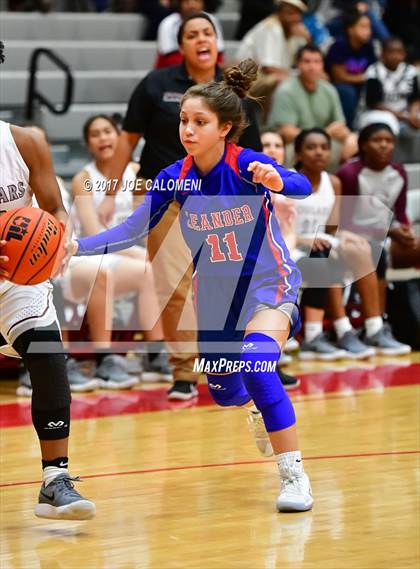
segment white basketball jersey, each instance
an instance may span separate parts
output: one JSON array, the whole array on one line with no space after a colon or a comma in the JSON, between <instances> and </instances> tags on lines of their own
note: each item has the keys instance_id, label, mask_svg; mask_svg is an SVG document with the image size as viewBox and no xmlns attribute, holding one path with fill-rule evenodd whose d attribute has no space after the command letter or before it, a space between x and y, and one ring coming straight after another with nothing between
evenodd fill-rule
<instances>
[{"instance_id":1,"label":"white basketball jersey","mask_svg":"<svg viewBox=\"0 0 420 569\"><path fill-rule=\"evenodd\" d=\"M9 124L0 120L0 215L12 209L19 207L32 206L32 191L29 185L29 169L23 159L12 136ZM12 286L12 283L5 281L0 281L0 294L4 292Z\"/></svg>"},{"instance_id":2,"label":"white basketball jersey","mask_svg":"<svg viewBox=\"0 0 420 569\"><path fill-rule=\"evenodd\" d=\"M135 189L136 175L129 164L123 174L121 190L116 193L115 200L115 212L109 224L110 228L124 221L133 211L133 190ZM92 195L96 209L103 200L105 196L106 184L107 180L103 174L99 171L95 163L91 162L83 168L88 173L92 186Z\"/></svg>"},{"instance_id":3,"label":"white basketball jersey","mask_svg":"<svg viewBox=\"0 0 420 569\"><path fill-rule=\"evenodd\" d=\"M30 206L32 203L32 191L29 185L29 170L20 153L14 140L8 123L0 121L0 214L13 208Z\"/></svg>"},{"instance_id":4,"label":"white basketball jersey","mask_svg":"<svg viewBox=\"0 0 420 569\"><path fill-rule=\"evenodd\" d=\"M332 211L336 198L329 175L325 170L321 174L321 181L318 190L304 200L296 200L296 232L299 237L310 237L321 236L320 234L325 232L325 227Z\"/></svg>"}]
</instances>

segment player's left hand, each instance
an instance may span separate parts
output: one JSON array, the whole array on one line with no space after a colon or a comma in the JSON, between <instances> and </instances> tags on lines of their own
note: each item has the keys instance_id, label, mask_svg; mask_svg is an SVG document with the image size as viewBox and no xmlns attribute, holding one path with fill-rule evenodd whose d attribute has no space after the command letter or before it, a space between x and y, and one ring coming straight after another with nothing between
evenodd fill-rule
<instances>
[{"instance_id":1,"label":"player's left hand","mask_svg":"<svg viewBox=\"0 0 420 569\"><path fill-rule=\"evenodd\" d=\"M280 175L276 169L270 164L262 163L258 161L252 161L248 166L248 171L253 172L253 176L252 181L263 185L268 189L275 192L280 192L283 188L283 181Z\"/></svg>"},{"instance_id":2,"label":"player's left hand","mask_svg":"<svg viewBox=\"0 0 420 569\"><path fill-rule=\"evenodd\" d=\"M60 220L60 224L63 232L63 235L59 250L55 261L53 270L51 274L52 278L58 278L62 277L64 273L70 259L69 250L71 242L71 237L72 229L71 224L66 224L64 221Z\"/></svg>"},{"instance_id":3,"label":"player's left hand","mask_svg":"<svg viewBox=\"0 0 420 569\"><path fill-rule=\"evenodd\" d=\"M9 273L4 269L4 265L2 266L3 263L7 263L10 259L6 256L1 254L1 248L8 243L4 240L1 240L0 243L0 282L3 280L8 279L9 275Z\"/></svg>"}]
</instances>

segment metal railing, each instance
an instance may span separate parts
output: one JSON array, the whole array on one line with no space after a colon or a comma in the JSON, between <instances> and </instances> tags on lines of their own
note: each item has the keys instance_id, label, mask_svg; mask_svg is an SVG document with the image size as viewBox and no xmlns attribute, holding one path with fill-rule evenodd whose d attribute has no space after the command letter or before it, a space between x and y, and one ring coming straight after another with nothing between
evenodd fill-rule
<instances>
[{"instance_id":1,"label":"metal railing","mask_svg":"<svg viewBox=\"0 0 420 569\"><path fill-rule=\"evenodd\" d=\"M29 121L33 120L34 110L36 102L39 102L47 107L53 114L62 114L66 113L72 103L74 82L70 67L55 53L51 50L46 48L37 48L32 53L29 66L29 80L25 110L25 119ZM63 103L57 104L52 102L37 89L37 76L39 60L42 55L46 56L64 72L66 80L65 86L64 99Z\"/></svg>"}]
</instances>

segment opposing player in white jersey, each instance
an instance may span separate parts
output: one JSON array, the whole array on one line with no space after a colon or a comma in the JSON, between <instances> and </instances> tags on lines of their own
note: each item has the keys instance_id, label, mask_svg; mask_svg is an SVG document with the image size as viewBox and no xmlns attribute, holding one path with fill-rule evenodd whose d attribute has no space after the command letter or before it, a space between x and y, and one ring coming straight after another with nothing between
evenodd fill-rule
<instances>
[{"instance_id":1,"label":"opposing player in white jersey","mask_svg":"<svg viewBox=\"0 0 420 569\"><path fill-rule=\"evenodd\" d=\"M95 515L95 505L81 496L75 489L68 470L68 443L70 423L70 390L66 372L65 358L55 309L52 300L52 287L49 282L28 286L17 285L3 279L8 277L4 263L8 260L1 251L6 242L0 240L0 351L4 354L22 358L29 372L33 389L32 402L32 421L39 438L42 457L43 481L35 514L39 517L55 519L89 519ZM58 187L48 146L39 133L0 121L0 215L16 207L31 206L33 195L42 209L52 214L65 225L67 217ZM0 63L4 62L3 45L0 41Z\"/></svg>"}]
</instances>

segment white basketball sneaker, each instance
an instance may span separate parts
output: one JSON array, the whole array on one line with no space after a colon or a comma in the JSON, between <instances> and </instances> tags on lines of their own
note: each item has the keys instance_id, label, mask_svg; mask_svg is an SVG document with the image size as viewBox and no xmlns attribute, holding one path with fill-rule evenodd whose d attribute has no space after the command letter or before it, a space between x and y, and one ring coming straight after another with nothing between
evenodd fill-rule
<instances>
[{"instance_id":1,"label":"white basketball sneaker","mask_svg":"<svg viewBox=\"0 0 420 569\"><path fill-rule=\"evenodd\" d=\"M279 469L281 485L281 490L276 502L278 512L303 512L311 509L313 505L313 500L311 486L308 477L304 471L301 456L299 451L279 454L276 457Z\"/></svg>"},{"instance_id":2,"label":"white basketball sneaker","mask_svg":"<svg viewBox=\"0 0 420 569\"><path fill-rule=\"evenodd\" d=\"M263 456L268 457L273 456L273 451L269 437L267 432L265 426L261 413L254 407L250 408L247 408L248 415L247 419L249 430L253 433L258 449Z\"/></svg>"}]
</instances>

